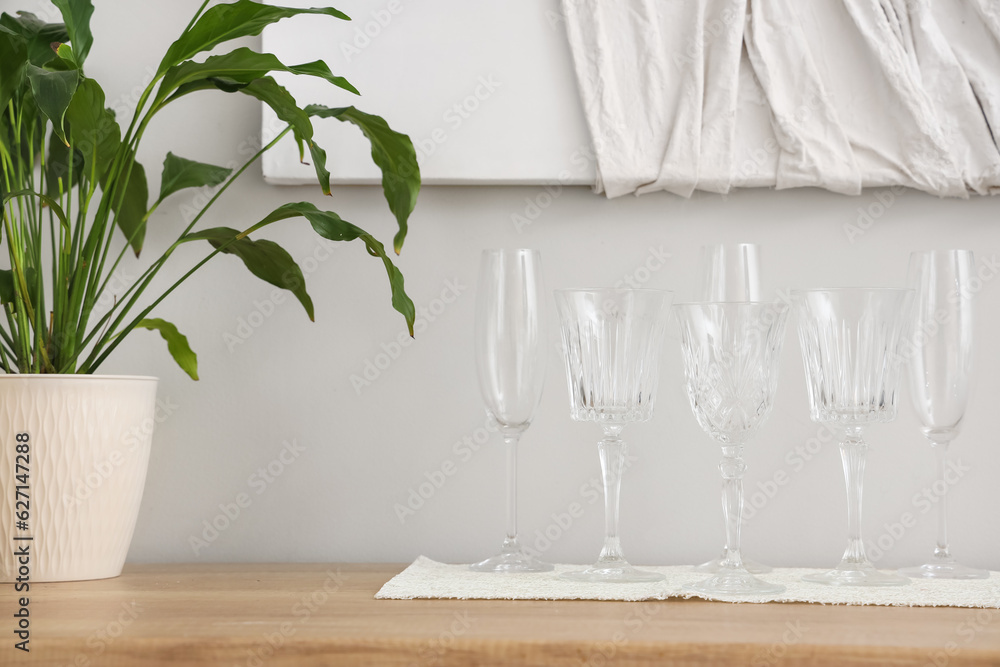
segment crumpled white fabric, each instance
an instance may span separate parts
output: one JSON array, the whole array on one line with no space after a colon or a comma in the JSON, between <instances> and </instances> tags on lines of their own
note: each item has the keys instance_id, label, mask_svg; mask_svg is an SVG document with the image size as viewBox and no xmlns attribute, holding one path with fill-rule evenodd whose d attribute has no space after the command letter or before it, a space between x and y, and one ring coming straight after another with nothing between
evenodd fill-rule
<instances>
[{"instance_id":1,"label":"crumpled white fabric","mask_svg":"<svg viewBox=\"0 0 1000 667\"><path fill-rule=\"evenodd\" d=\"M697 189L725 194L734 187L820 187L844 194L859 194L863 187L905 186L948 197L1000 193L1000 3L996 0L623 0L561 0L582 103L597 155L596 191L611 197L664 190L688 197Z\"/></svg>"},{"instance_id":2,"label":"crumpled white fabric","mask_svg":"<svg viewBox=\"0 0 1000 667\"><path fill-rule=\"evenodd\" d=\"M640 568L661 573L667 578L660 582L619 584L578 582L561 579L559 574L587 567L579 565L556 565L552 572L523 574L474 573L465 565L445 564L420 556L402 572L384 585L375 596L376 599L414 599L418 598L467 599L619 600L630 601L699 597L726 602L807 602L829 604L901 606L944 606L978 608L1000 608L1000 573L992 572L988 579L969 580L913 579L908 585L883 587L828 586L800 581L803 575L817 572L817 569L777 568L770 574L760 575L763 580L786 586L786 591L779 594L739 596L710 596L684 590L683 585L698 583L708 577L703 573L693 572L691 566L653 566Z\"/></svg>"}]
</instances>

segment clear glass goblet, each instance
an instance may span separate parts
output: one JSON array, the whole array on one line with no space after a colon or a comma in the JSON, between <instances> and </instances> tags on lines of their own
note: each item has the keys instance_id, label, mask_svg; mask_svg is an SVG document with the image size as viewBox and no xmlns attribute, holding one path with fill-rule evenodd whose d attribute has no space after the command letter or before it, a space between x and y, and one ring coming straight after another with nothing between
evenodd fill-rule
<instances>
[{"instance_id":1,"label":"clear glass goblet","mask_svg":"<svg viewBox=\"0 0 1000 667\"><path fill-rule=\"evenodd\" d=\"M867 424L893 421L897 415L896 400L902 341L909 329L913 293L912 289L848 288L792 291L798 315L798 328L812 421L843 427L845 435L840 447L848 498L848 544L840 564L832 570L803 577L805 581L835 585L879 586L907 584L909 580L901 575L878 571L867 557L861 535L861 519L863 480L868 446L861 433Z\"/></svg>"},{"instance_id":2,"label":"clear glass goblet","mask_svg":"<svg viewBox=\"0 0 1000 667\"><path fill-rule=\"evenodd\" d=\"M569 580L595 582L644 582L664 579L659 573L637 570L624 557L618 532L620 484L626 457L626 446L620 435L626 424L651 419L657 389L659 355L668 317L672 293L666 291L643 289L599 289L595 290L556 290L556 301L561 323L572 418L578 421L594 421L602 427L605 437L598 443L604 483L606 537L598 562L585 570L561 575Z\"/></svg>"},{"instance_id":3,"label":"clear glass goblet","mask_svg":"<svg viewBox=\"0 0 1000 667\"><path fill-rule=\"evenodd\" d=\"M687 390L691 408L701 428L722 446L723 459L719 467L723 480L722 500L727 539L726 553L716 573L702 582L684 587L697 592L717 595L772 594L783 592L786 588L757 579L743 564L741 552L741 525L743 505L743 477L747 467L743 460L743 448L755 435L770 413L776 388L780 355L788 312L788 305L777 303L716 303L679 304L673 307L680 326Z\"/></svg>"},{"instance_id":4,"label":"clear glass goblet","mask_svg":"<svg viewBox=\"0 0 1000 667\"><path fill-rule=\"evenodd\" d=\"M938 478L944 490L937 503L938 519L938 536L932 559L921 566L901 569L902 574L912 577L959 579L989 578L988 571L959 564L951 555L948 543L946 499L948 486L945 477L948 446L959 433L970 393L973 370L973 351L974 307L971 280L975 275L975 264L972 250L941 250L911 253L907 286L915 289L914 326L910 362L911 395L915 409L921 421L923 434L930 442L938 458Z\"/></svg>"},{"instance_id":5,"label":"clear glass goblet","mask_svg":"<svg viewBox=\"0 0 1000 667\"><path fill-rule=\"evenodd\" d=\"M757 244L745 243L724 243L701 247L698 269L698 286L694 299L698 302L761 302L760 249ZM694 567L694 571L710 573L718 572L730 548L725 544L719 557ZM742 563L748 572L759 574L770 572L772 568L745 558Z\"/></svg>"},{"instance_id":6,"label":"clear glass goblet","mask_svg":"<svg viewBox=\"0 0 1000 667\"><path fill-rule=\"evenodd\" d=\"M540 254L537 250L483 250L477 291L475 353L480 390L488 412L496 421L506 444L507 454L507 523L506 536L499 554L470 566L472 570L483 572L541 572L553 570L553 565L539 561L524 551L518 540L516 517L517 444L521 435L531 422L541 397L545 375L544 294Z\"/></svg>"}]
</instances>

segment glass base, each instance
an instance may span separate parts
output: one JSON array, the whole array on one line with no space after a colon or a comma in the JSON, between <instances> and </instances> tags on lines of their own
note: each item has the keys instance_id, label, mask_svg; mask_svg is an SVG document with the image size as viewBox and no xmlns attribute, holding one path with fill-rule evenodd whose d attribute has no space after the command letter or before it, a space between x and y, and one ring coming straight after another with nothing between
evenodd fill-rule
<instances>
[{"instance_id":1,"label":"glass base","mask_svg":"<svg viewBox=\"0 0 1000 667\"><path fill-rule=\"evenodd\" d=\"M744 569L736 569L726 568L710 578L696 584L684 585L684 590L711 595L743 595L766 594L780 594L786 590L785 586L771 583L759 579Z\"/></svg>"},{"instance_id":2,"label":"glass base","mask_svg":"<svg viewBox=\"0 0 1000 667\"><path fill-rule=\"evenodd\" d=\"M552 571L554 566L536 559L523 552L505 552L469 566L469 570L480 572L513 573L527 573Z\"/></svg>"},{"instance_id":3,"label":"glass base","mask_svg":"<svg viewBox=\"0 0 1000 667\"><path fill-rule=\"evenodd\" d=\"M927 563L918 567L900 568L899 573L908 577L919 578L962 579L989 579L990 573L986 570L968 567L953 561Z\"/></svg>"},{"instance_id":4,"label":"glass base","mask_svg":"<svg viewBox=\"0 0 1000 667\"><path fill-rule=\"evenodd\" d=\"M655 572L640 570L623 561L616 562L600 562L584 570L564 573L559 577L566 580L581 582L624 583L658 582L665 579L664 575Z\"/></svg>"},{"instance_id":5,"label":"glass base","mask_svg":"<svg viewBox=\"0 0 1000 667\"><path fill-rule=\"evenodd\" d=\"M870 563L851 563L843 562L836 568L825 572L803 576L802 580L807 582L838 586L892 586L905 585L909 583L909 579L896 573L879 571Z\"/></svg>"},{"instance_id":6,"label":"glass base","mask_svg":"<svg viewBox=\"0 0 1000 667\"><path fill-rule=\"evenodd\" d=\"M725 555L693 567L691 571L713 574L720 571ZM773 568L748 559L743 559L743 565L745 570L752 574L765 574L771 572Z\"/></svg>"}]
</instances>

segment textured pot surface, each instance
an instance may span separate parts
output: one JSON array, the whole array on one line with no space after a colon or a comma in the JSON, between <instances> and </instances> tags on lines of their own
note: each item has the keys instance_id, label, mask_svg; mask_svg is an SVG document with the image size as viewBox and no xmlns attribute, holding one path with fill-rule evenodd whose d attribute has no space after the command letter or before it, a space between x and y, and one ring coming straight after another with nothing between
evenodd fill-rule
<instances>
[{"instance_id":1,"label":"textured pot surface","mask_svg":"<svg viewBox=\"0 0 1000 667\"><path fill-rule=\"evenodd\" d=\"M66 375L0 375L0 540L0 579L6 583L17 579L20 568L14 550L28 544L30 582L82 580L119 576L133 533L144 486L154 424L157 379L149 377ZM16 512L24 511L24 495L17 496L18 475L24 473L24 458L17 459L16 445L27 438L28 506L27 531L20 525ZM15 540L29 535L32 540Z\"/></svg>"}]
</instances>

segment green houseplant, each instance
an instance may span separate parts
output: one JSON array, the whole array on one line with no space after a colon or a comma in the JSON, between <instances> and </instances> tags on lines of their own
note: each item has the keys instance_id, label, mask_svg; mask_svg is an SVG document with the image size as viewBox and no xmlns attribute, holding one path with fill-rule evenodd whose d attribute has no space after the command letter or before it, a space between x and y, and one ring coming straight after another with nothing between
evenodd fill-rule
<instances>
[{"instance_id":1,"label":"green houseplant","mask_svg":"<svg viewBox=\"0 0 1000 667\"><path fill-rule=\"evenodd\" d=\"M124 390L91 376L123 340L138 328L159 331L176 363L197 380L197 357L176 325L150 315L159 303L217 254L233 254L257 277L292 293L313 319L313 306L300 268L284 248L255 234L263 227L292 218L305 218L317 235L335 241L359 240L388 273L393 307L405 317L412 335L415 312L400 273L381 242L361 228L307 202L290 202L237 228L198 226L206 212L246 169L287 134L293 135L302 159L312 163L324 194L331 194L325 151L314 141L314 119L352 123L371 141L373 161L381 168L383 193L399 227L392 246L400 252L421 183L415 152L408 137L391 129L383 119L351 107L300 106L272 76L276 71L318 78L337 88L357 93L355 88L321 61L286 66L276 56L244 47L206 56L231 40L259 34L268 24L303 13L342 21L350 18L334 8L287 8L243 0L210 5L207 0L168 49L129 119L114 117L99 83L85 74L85 63L93 41L90 24L94 9L91 0L52 0L63 21L49 24L28 12L0 15L0 200L4 209L0 242L9 264L0 270L0 380L0 441L23 441L27 461L15 461L12 447L0 457L0 534L10 541L16 531L34 531L40 580L95 578L120 573L136 517L147 461L155 381ZM175 100L204 91L244 95L269 106L287 127L239 168L230 169L166 154L158 194L151 198L144 168L136 159L143 136L155 128L156 115ZM182 189L212 186L214 194L189 223L179 224L175 241L106 309L96 308L126 252L140 253L150 216L164 200ZM159 294L147 293L152 282L179 246L190 243L204 244L205 256ZM23 525L9 485L16 482L35 495L56 494L64 499L58 510ZM96 535L117 545L114 554L87 544L52 547L60 531ZM32 471L31 446L39 458L80 464L57 475ZM55 564L62 552L94 565L82 572ZM56 487L57 478L97 480L81 492ZM51 415L65 412L92 420L69 427ZM3 579L11 580L15 567L9 553L0 557ZM81 397L73 394L87 377L95 380ZM109 430L107 421L126 414L125 422ZM62 383L49 388L33 381L47 378ZM123 518L105 516L127 503ZM137 396L145 397L127 410L122 407ZM107 477L92 475L109 469Z\"/></svg>"}]
</instances>

